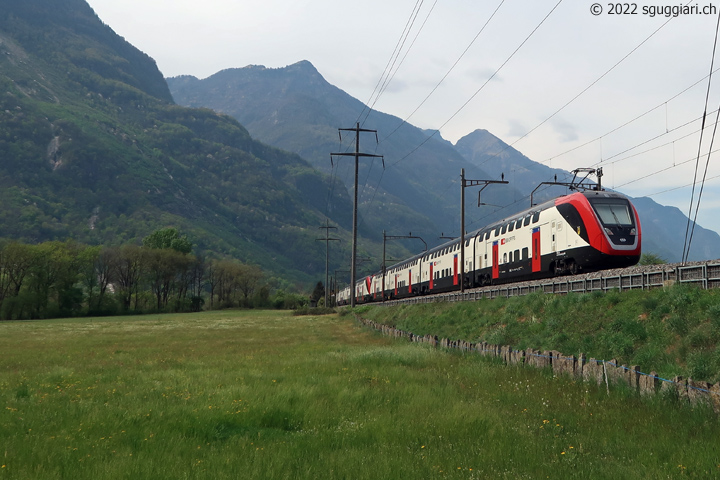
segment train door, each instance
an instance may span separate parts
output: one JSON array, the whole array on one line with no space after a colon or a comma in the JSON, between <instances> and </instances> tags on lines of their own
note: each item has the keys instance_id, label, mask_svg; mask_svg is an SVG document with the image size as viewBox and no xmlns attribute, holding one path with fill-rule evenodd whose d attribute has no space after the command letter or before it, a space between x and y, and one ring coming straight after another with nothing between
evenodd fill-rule
<instances>
[{"instance_id":1,"label":"train door","mask_svg":"<svg viewBox=\"0 0 720 480\"><path fill-rule=\"evenodd\" d=\"M541 272L541 261L540 238L540 227L532 228L532 272Z\"/></svg>"},{"instance_id":2,"label":"train door","mask_svg":"<svg viewBox=\"0 0 720 480\"><path fill-rule=\"evenodd\" d=\"M492 279L499 279L499 242L494 240L492 248Z\"/></svg>"},{"instance_id":3,"label":"train door","mask_svg":"<svg viewBox=\"0 0 720 480\"><path fill-rule=\"evenodd\" d=\"M459 273L458 268L458 263L459 259L458 258L458 254L455 254L453 260L453 285L456 286L458 285L458 278Z\"/></svg>"},{"instance_id":4,"label":"train door","mask_svg":"<svg viewBox=\"0 0 720 480\"><path fill-rule=\"evenodd\" d=\"M551 223L551 252L556 252L557 250L557 231L556 222L554 221L552 222Z\"/></svg>"},{"instance_id":5,"label":"train door","mask_svg":"<svg viewBox=\"0 0 720 480\"><path fill-rule=\"evenodd\" d=\"M485 236L481 236L476 249L477 259L476 268L478 271L484 269L482 268L487 267L487 244Z\"/></svg>"},{"instance_id":6,"label":"train door","mask_svg":"<svg viewBox=\"0 0 720 480\"><path fill-rule=\"evenodd\" d=\"M429 290L433 290L434 286L434 262L431 260L429 263L429 272L430 276L429 281Z\"/></svg>"},{"instance_id":7,"label":"train door","mask_svg":"<svg viewBox=\"0 0 720 480\"><path fill-rule=\"evenodd\" d=\"M408 293L411 294L412 294L412 269L409 270L408 281Z\"/></svg>"},{"instance_id":8,"label":"train door","mask_svg":"<svg viewBox=\"0 0 720 480\"><path fill-rule=\"evenodd\" d=\"M471 241L466 241L466 245L464 255L464 259L465 263L463 272L466 274L471 273L474 269L473 263L475 256L475 236Z\"/></svg>"}]
</instances>

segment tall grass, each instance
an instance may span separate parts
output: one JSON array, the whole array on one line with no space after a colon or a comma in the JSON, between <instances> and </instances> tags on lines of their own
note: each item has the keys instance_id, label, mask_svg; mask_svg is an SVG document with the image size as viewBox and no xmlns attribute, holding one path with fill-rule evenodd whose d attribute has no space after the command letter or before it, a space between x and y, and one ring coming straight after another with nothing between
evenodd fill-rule
<instances>
[{"instance_id":1,"label":"tall grass","mask_svg":"<svg viewBox=\"0 0 720 480\"><path fill-rule=\"evenodd\" d=\"M464 355L388 339L360 328L347 317L293 317L286 313L252 311L84 320L0 324L0 478L24 479L331 478L647 478L685 476L701 478L720 474L717 440L720 424L706 411L670 409L660 400L647 403L550 376L545 372L503 366L474 355Z\"/></svg>"},{"instance_id":2,"label":"tall grass","mask_svg":"<svg viewBox=\"0 0 720 480\"><path fill-rule=\"evenodd\" d=\"M481 300L477 302L444 303L368 309L363 316L421 335L430 334L448 338L511 345L515 347L557 350L569 355L583 353L596 358L609 360L615 358L628 365L638 365L646 372L654 370L666 378L682 375L713 382L720 381L720 290L701 290L687 285L677 285L670 288L658 290L559 295L532 294L528 296L497 300Z\"/></svg>"}]
</instances>

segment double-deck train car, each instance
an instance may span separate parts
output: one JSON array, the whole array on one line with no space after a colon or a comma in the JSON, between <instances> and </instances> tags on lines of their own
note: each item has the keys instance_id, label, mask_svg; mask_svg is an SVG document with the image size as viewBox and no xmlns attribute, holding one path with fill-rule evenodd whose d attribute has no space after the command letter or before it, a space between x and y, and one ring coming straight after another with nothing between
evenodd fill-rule
<instances>
[{"instance_id":1,"label":"double-deck train car","mask_svg":"<svg viewBox=\"0 0 720 480\"><path fill-rule=\"evenodd\" d=\"M465 235L464 265L461 265L460 239L452 241L389 267L384 274L384 290L382 272L357 282L355 287L356 303L375 301L459 290L463 278L467 288L547 277L557 275L631 266L638 262L641 254L641 229L637 212L627 197L618 193L602 191L587 191L559 197ZM338 296L339 305L349 303L350 286Z\"/></svg>"}]
</instances>

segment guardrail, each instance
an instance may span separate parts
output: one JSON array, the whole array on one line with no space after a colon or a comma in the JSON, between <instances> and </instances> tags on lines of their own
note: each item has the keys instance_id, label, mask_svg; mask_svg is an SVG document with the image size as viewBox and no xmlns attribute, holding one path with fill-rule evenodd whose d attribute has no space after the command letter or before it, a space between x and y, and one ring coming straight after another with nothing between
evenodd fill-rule
<instances>
[{"instance_id":1,"label":"guardrail","mask_svg":"<svg viewBox=\"0 0 720 480\"><path fill-rule=\"evenodd\" d=\"M478 300L484 298L494 299L500 297L506 298L526 295L537 292L553 294L582 293L613 290L624 291L636 289L644 290L658 288L674 283L691 284L707 289L720 287L720 263L707 263L691 266L677 266L667 265L657 266L658 270L652 270L588 278L567 277L505 285L483 287L462 293L455 292L387 301L383 305L418 304L445 301L450 302Z\"/></svg>"}]
</instances>

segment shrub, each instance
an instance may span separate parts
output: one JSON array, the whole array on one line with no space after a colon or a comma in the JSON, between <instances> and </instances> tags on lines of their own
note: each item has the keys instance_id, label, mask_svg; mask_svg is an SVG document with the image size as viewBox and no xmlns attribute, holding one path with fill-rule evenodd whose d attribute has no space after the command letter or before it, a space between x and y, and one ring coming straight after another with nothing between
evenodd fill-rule
<instances>
[{"instance_id":1,"label":"shrub","mask_svg":"<svg viewBox=\"0 0 720 480\"><path fill-rule=\"evenodd\" d=\"M696 351L689 354L687 362L690 377L696 379L707 379L711 377L715 371L714 360L712 353L707 351Z\"/></svg>"}]
</instances>

